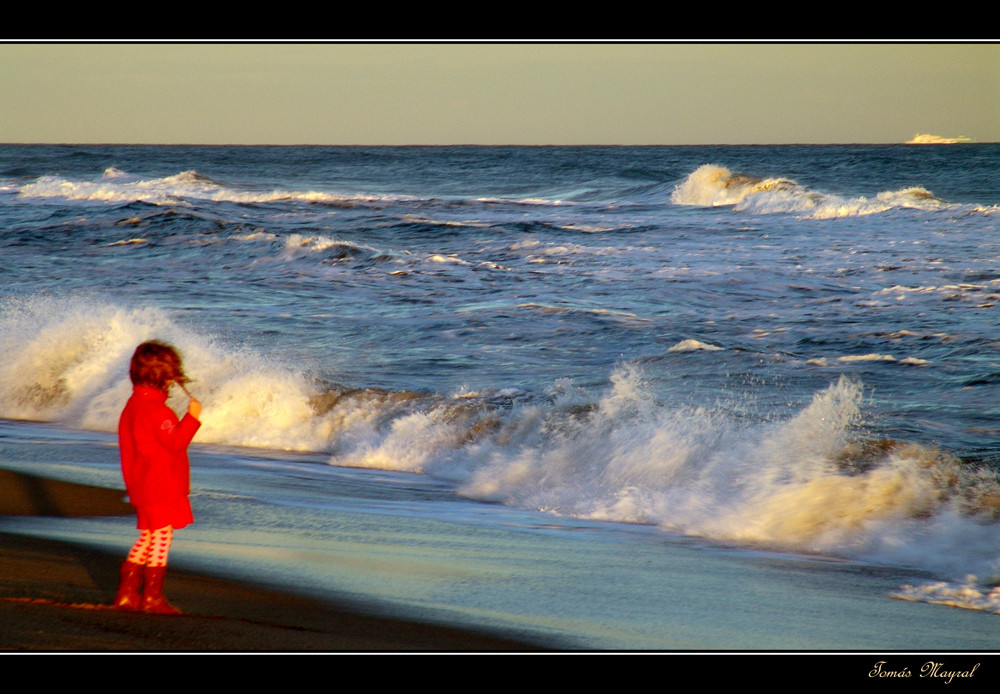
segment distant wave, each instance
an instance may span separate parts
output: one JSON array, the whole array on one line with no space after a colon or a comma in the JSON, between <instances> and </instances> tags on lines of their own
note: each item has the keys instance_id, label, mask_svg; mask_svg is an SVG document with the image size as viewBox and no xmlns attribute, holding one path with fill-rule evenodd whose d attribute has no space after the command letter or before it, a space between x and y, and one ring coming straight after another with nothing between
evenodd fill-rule
<instances>
[{"instance_id":1,"label":"distant wave","mask_svg":"<svg viewBox=\"0 0 1000 694\"><path fill-rule=\"evenodd\" d=\"M668 349L668 352L680 352L703 351L719 351L723 349L717 346L708 344L694 339L685 339L678 343Z\"/></svg>"},{"instance_id":2,"label":"distant wave","mask_svg":"<svg viewBox=\"0 0 1000 694\"><path fill-rule=\"evenodd\" d=\"M671 201L678 205L707 206L733 206L736 210L758 214L779 213L794 214L805 218L822 219L870 215L898 208L909 208L925 210L935 210L951 206L922 187L914 187L878 193L874 198L860 197L849 198L814 191L788 178L760 178L743 174L735 174L725 167L707 164L698 168L677 185L671 195Z\"/></svg>"},{"instance_id":3,"label":"distant wave","mask_svg":"<svg viewBox=\"0 0 1000 694\"><path fill-rule=\"evenodd\" d=\"M362 204L391 204L395 202L417 203L421 202L449 206L465 204L481 205L508 205L555 208L575 204L561 199L534 197L460 197L450 199L393 193L357 192L338 192L315 190L252 190L219 182L197 171L189 170L162 177L144 178L114 167L108 167L97 180L73 180L57 175L44 175L27 182L13 181L4 184L4 192L14 192L24 198L58 198L77 201L110 202L142 202L158 205L181 205L200 201L260 204L289 201L296 201L313 204L349 207ZM585 227L584 231L605 231L601 229L590 230Z\"/></svg>"},{"instance_id":4,"label":"distant wave","mask_svg":"<svg viewBox=\"0 0 1000 694\"><path fill-rule=\"evenodd\" d=\"M373 247L323 235L304 235L295 233L284 238L284 258L290 260L305 256L319 256L325 264L329 262L350 261L368 263L392 259L392 255L379 250Z\"/></svg>"},{"instance_id":5,"label":"distant wave","mask_svg":"<svg viewBox=\"0 0 1000 694\"><path fill-rule=\"evenodd\" d=\"M160 205L175 205L195 201L250 203L264 203L295 200L304 202L335 205L396 199L403 199L403 196L388 196L369 194L339 194L309 190L303 191L272 190L268 191L252 191L224 185L201 173L191 170L164 177L145 179L110 166L97 181L72 180L56 175L42 176L17 188L17 193L24 198L60 198L79 201L112 202L143 202Z\"/></svg>"}]
</instances>

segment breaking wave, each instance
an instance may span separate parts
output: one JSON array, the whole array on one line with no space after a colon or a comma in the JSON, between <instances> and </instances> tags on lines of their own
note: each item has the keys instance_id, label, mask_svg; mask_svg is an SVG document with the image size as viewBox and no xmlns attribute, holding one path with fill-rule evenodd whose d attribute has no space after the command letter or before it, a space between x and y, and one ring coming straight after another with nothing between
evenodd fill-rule
<instances>
[{"instance_id":1,"label":"breaking wave","mask_svg":"<svg viewBox=\"0 0 1000 694\"><path fill-rule=\"evenodd\" d=\"M400 196L381 196L365 194L340 194L310 190L298 191L276 189L263 191L228 186L196 171L185 171L165 177L143 178L110 166L97 181L72 180L56 175L46 175L19 186L15 186L18 196L26 198L59 198L68 200L118 203L141 202L158 205L181 205L197 201L247 203L265 203L292 200L310 203L345 204L377 201L381 199L400 199Z\"/></svg>"},{"instance_id":2,"label":"breaking wave","mask_svg":"<svg viewBox=\"0 0 1000 694\"><path fill-rule=\"evenodd\" d=\"M873 198L863 197L844 197L833 194L817 192L788 178L762 178L732 172L723 166L707 164L699 167L676 186L671 195L671 202L678 205L705 206L731 206L738 211L760 214L778 213L793 214L806 218L821 219L861 216L880 213L899 208L930 210L958 207L941 200L922 187L910 187L895 191L880 192Z\"/></svg>"},{"instance_id":3,"label":"breaking wave","mask_svg":"<svg viewBox=\"0 0 1000 694\"><path fill-rule=\"evenodd\" d=\"M777 422L765 413L751 420L708 408L657 402L638 367L625 363L613 370L608 387L595 391L558 380L545 394L495 390L446 394L393 391L341 385L323 375L278 363L252 351L226 346L179 323L165 311L86 299L6 299L0 318L0 417L58 422L77 427L112 432L131 389L126 367L136 344L155 337L174 343L183 354L193 390L205 406L198 442L328 453L332 464L425 473L449 481L465 496L577 518L656 525L664 530L739 545L848 557L950 572L954 575L996 573L1000 483L993 469L961 461L943 450L869 437L862 426L863 384L844 377L816 394L793 416ZM178 411L185 405L179 398L170 402ZM683 349L711 349L692 342Z\"/></svg>"}]
</instances>

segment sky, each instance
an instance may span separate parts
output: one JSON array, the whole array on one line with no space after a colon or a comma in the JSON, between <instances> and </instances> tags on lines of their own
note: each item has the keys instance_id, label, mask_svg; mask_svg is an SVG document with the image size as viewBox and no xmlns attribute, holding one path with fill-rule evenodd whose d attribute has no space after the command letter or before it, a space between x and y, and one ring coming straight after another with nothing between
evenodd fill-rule
<instances>
[{"instance_id":1,"label":"sky","mask_svg":"<svg viewBox=\"0 0 1000 694\"><path fill-rule=\"evenodd\" d=\"M1000 142L1000 44L518 43L230 43L103 44L0 43L0 142L45 143L275 144L378 145L427 144L735 144L904 142L918 133L968 137L977 142Z\"/></svg>"}]
</instances>

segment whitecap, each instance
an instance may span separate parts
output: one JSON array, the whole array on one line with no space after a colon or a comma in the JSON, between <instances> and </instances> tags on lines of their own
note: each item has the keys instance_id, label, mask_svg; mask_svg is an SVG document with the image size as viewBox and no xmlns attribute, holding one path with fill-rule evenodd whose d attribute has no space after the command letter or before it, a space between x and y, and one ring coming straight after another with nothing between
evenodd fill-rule
<instances>
[{"instance_id":1,"label":"whitecap","mask_svg":"<svg viewBox=\"0 0 1000 694\"><path fill-rule=\"evenodd\" d=\"M703 350L704 351L719 351L724 348L702 342L695 339L686 339L679 342L667 350L669 352L687 352Z\"/></svg>"}]
</instances>

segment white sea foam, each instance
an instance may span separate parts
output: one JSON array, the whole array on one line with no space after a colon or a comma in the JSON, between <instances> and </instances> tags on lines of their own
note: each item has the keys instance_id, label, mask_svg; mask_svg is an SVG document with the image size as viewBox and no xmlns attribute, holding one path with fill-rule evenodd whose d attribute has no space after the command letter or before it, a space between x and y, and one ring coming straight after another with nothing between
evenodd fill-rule
<instances>
[{"instance_id":1,"label":"white sea foam","mask_svg":"<svg viewBox=\"0 0 1000 694\"><path fill-rule=\"evenodd\" d=\"M668 531L763 547L829 554L957 572L986 572L1000 553L995 540L996 519L1000 514L1000 486L992 470L963 464L942 451L890 442L866 447L856 444L864 389L859 382L841 378L786 421L746 421L704 408L656 402L641 370L625 363L611 374L611 386L601 394L559 380L548 398L496 409L487 393L459 392L453 396L339 388L248 351L223 346L158 309L125 307L91 297L71 300L41 297L22 301L7 300L0 321L0 416L61 422L70 426L115 431L120 410L130 391L126 366L136 344L156 336L180 348L195 393L205 406L198 442L333 453L332 464L427 473L456 483L464 495L562 515L611 521L654 524ZM185 401L178 395L170 403L180 411Z\"/></svg>"},{"instance_id":2,"label":"white sea foam","mask_svg":"<svg viewBox=\"0 0 1000 694\"><path fill-rule=\"evenodd\" d=\"M775 213L794 214L803 218L824 219L870 215L898 208L912 208L924 210L935 210L950 206L923 188L912 187L896 191L879 192L874 198L863 197L846 198L831 194L818 193L787 178L759 178L742 174L735 174L725 167L707 164L698 168L677 185L671 195L671 201L678 205L709 206L733 206L735 210L758 214L771 214Z\"/></svg>"},{"instance_id":3,"label":"white sea foam","mask_svg":"<svg viewBox=\"0 0 1000 694\"><path fill-rule=\"evenodd\" d=\"M994 519L1000 503L1000 487L992 471L967 468L945 453L916 446L888 445L867 457L850 446L860 416L861 384L844 379L822 392L794 418L782 423L746 425L705 409L667 408L654 403L644 388L640 371L625 367L614 374L612 388L592 411L574 414L577 400L558 401L552 410L533 410L511 423L500 447L493 438L465 449L463 455L475 458L461 490L467 495L564 515L621 522L652 523L674 532L771 548L858 557L944 570L989 564L999 549L980 519ZM957 558L951 545L956 525L979 542ZM903 534L911 540L897 544Z\"/></svg>"},{"instance_id":4,"label":"white sea foam","mask_svg":"<svg viewBox=\"0 0 1000 694\"><path fill-rule=\"evenodd\" d=\"M285 248L289 255L297 255L302 253L323 252L331 250L341 250L347 253L354 251L379 254L379 250L373 247L338 238L322 235L306 235L294 233L285 237ZM253 235L254 239L261 235Z\"/></svg>"},{"instance_id":5,"label":"white sea foam","mask_svg":"<svg viewBox=\"0 0 1000 694\"><path fill-rule=\"evenodd\" d=\"M706 164L695 170L681 183L676 186L671 196L671 200L675 205L722 206L734 205L742 201L752 194L764 191L781 191L798 188L796 182L785 179L757 179L741 175L735 175L728 169L721 166Z\"/></svg>"},{"instance_id":6,"label":"white sea foam","mask_svg":"<svg viewBox=\"0 0 1000 694\"><path fill-rule=\"evenodd\" d=\"M107 402L115 401L119 410L130 389L127 383L128 361L135 346L156 333L175 341L179 335L167 319L157 311L143 310L131 311L112 306L102 306L80 300L30 299L20 301L8 300L3 314L0 335L0 415L10 418L65 420L78 425L112 430L117 422L117 414L108 409Z\"/></svg>"},{"instance_id":7,"label":"white sea foam","mask_svg":"<svg viewBox=\"0 0 1000 694\"><path fill-rule=\"evenodd\" d=\"M695 339L684 339L671 347L666 351L671 352L713 351L719 351L724 348L702 342Z\"/></svg>"},{"instance_id":8,"label":"white sea foam","mask_svg":"<svg viewBox=\"0 0 1000 694\"><path fill-rule=\"evenodd\" d=\"M897 361L894 356L887 354L867 353L869 354L853 355L847 355L836 358L839 362L893 362Z\"/></svg>"},{"instance_id":9,"label":"white sea foam","mask_svg":"<svg viewBox=\"0 0 1000 694\"><path fill-rule=\"evenodd\" d=\"M467 265L470 264L453 254L446 255L438 254L432 254L427 257L427 261L440 264L446 264Z\"/></svg>"},{"instance_id":10,"label":"white sea foam","mask_svg":"<svg viewBox=\"0 0 1000 694\"><path fill-rule=\"evenodd\" d=\"M0 417L56 421L79 427L114 432L121 409L131 390L127 367L136 345L148 339L163 339L175 345L182 353L188 375L193 379L191 388L206 406L198 441L304 450L322 450L330 443L331 423L315 416L309 400L317 395L313 384L302 375L268 362L252 353L228 350L213 343L212 339L180 325L164 311L148 308L128 308L91 297L68 300L39 297L21 301L7 300L0 323ZM181 412L186 403L178 395L170 403Z\"/></svg>"},{"instance_id":11,"label":"white sea foam","mask_svg":"<svg viewBox=\"0 0 1000 694\"><path fill-rule=\"evenodd\" d=\"M902 600L928 603L989 612L1000 614L1000 585L983 585L976 576L969 574L963 583L940 581L930 583L913 585L909 584L902 586L900 590L892 594L892 597Z\"/></svg>"},{"instance_id":12,"label":"white sea foam","mask_svg":"<svg viewBox=\"0 0 1000 694\"><path fill-rule=\"evenodd\" d=\"M129 202L138 201L161 205L168 204L183 204L192 201L263 203L291 200L299 200L304 202L333 204L405 199L405 196L383 196L367 194L340 194L308 190L285 190L253 191L234 188L219 183L195 171L186 171L160 178L143 179L111 167L96 181L71 180L58 176L43 176L18 188L18 195L25 198L62 198L70 200L104 202Z\"/></svg>"}]
</instances>

